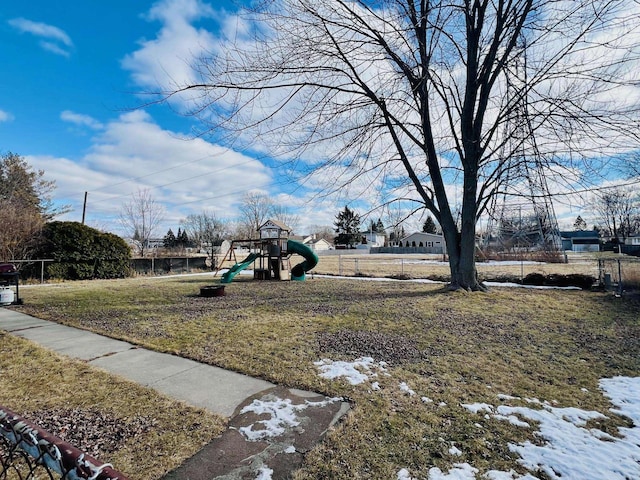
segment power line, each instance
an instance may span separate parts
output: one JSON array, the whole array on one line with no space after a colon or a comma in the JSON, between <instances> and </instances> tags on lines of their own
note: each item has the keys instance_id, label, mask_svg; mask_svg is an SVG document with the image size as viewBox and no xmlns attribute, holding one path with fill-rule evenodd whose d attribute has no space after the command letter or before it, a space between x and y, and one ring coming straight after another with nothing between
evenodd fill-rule
<instances>
[{"instance_id":1,"label":"power line","mask_svg":"<svg viewBox=\"0 0 640 480\"><path fill-rule=\"evenodd\" d=\"M120 185L152 176L161 173L179 168L183 166L192 164L193 163L199 162L210 157L210 154L202 157L186 162L167 168L149 173L149 174L144 175L127 179L120 182L102 187L91 191L92 193L99 192L103 190L108 188L112 188Z\"/></svg>"},{"instance_id":2,"label":"power line","mask_svg":"<svg viewBox=\"0 0 640 480\"><path fill-rule=\"evenodd\" d=\"M208 173L196 175L160 185L155 185L148 187L151 189L156 189L188 181L195 178L199 178L215 174L234 168L239 167L256 161L252 159L241 163L232 165L208 172ZM98 204L108 202L119 199L120 198L127 197L131 194L129 193L110 197L92 202L94 204ZM177 168L176 166L171 168L156 172L155 173L139 177L112 185L115 186L123 184L133 180L136 180ZM180 165L182 166L194 162L187 162ZM95 192L102 190L107 187L103 187L102 189L93 191Z\"/></svg>"}]
</instances>

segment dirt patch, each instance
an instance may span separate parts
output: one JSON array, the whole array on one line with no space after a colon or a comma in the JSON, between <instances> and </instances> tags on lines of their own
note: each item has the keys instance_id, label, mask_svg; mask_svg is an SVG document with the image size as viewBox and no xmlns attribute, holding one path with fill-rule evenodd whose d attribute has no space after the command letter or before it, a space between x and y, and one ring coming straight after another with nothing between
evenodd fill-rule
<instances>
[{"instance_id":1,"label":"dirt patch","mask_svg":"<svg viewBox=\"0 0 640 480\"><path fill-rule=\"evenodd\" d=\"M423 360L427 356L418 349L414 340L405 336L368 331L361 331L341 330L333 333L325 332L319 333L317 337L319 351L323 353L336 353L353 357L367 356L372 357L377 361L384 361L390 364L399 364Z\"/></svg>"}]
</instances>

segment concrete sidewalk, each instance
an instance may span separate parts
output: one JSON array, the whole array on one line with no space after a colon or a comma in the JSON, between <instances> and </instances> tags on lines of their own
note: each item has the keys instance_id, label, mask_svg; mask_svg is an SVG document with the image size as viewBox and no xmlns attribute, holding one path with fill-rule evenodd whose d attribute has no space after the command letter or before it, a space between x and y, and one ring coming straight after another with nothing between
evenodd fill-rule
<instances>
[{"instance_id":1,"label":"concrete sidewalk","mask_svg":"<svg viewBox=\"0 0 640 480\"><path fill-rule=\"evenodd\" d=\"M301 464L303 456L349 408L348 403L313 393L280 387L265 381L172 355L160 353L140 348L132 344L82 330L39 319L5 308L0 308L0 329L33 342L62 355L83 360L94 366L156 390L170 397L207 410L230 419L230 429L166 477L172 479L255 478L262 468L272 470L272 478L287 478L291 472ZM255 402L296 405L297 425L282 425L284 431L277 436L263 435L251 441L239 432L243 428L259 429L265 415L257 416L251 409L241 410Z\"/></svg>"}]
</instances>

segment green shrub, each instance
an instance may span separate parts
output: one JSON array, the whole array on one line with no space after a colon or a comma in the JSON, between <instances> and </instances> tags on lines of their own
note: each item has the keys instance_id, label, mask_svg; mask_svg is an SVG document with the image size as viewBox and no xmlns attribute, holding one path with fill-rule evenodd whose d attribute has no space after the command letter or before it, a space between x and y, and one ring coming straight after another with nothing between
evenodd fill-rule
<instances>
[{"instance_id":1,"label":"green shrub","mask_svg":"<svg viewBox=\"0 0 640 480\"><path fill-rule=\"evenodd\" d=\"M122 278L129 275L131 253L129 248L122 238L110 233L104 233L76 222L52 222L47 224L44 230L44 241L38 254L38 258L45 258L55 260L45 266L45 278L54 278L70 280Z\"/></svg>"},{"instance_id":2,"label":"green shrub","mask_svg":"<svg viewBox=\"0 0 640 480\"><path fill-rule=\"evenodd\" d=\"M527 275L526 275L522 283L525 285L531 285L540 286L545 285L545 283L546 279L544 275L539 273L532 273Z\"/></svg>"},{"instance_id":3,"label":"green shrub","mask_svg":"<svg viewBox=\"0 0 640 480\"><path fill-rule=\"evenodd\" d=\"M588 290L592 287L596 279L592 276L580 274L571 274L565 275L559 274L543 275L539 273L531 273L524 278L522 283L525 285L550 286L557 286L564 287L573 286Z\"/></svg>"}]
</instances>

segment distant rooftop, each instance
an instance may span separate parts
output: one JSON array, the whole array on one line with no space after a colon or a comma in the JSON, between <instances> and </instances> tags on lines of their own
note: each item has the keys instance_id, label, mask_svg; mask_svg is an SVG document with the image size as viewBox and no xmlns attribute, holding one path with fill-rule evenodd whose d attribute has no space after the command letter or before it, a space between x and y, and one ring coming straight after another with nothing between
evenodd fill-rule
<instances>
[{"instance_id":1,"label":"distant rooftop","mask_svg":"<svg viewBox=\"0 0 640 480\"><path fill-rule=\"evenodd\" d=\"M577 230L575 231L561 231L559 235L563 238L599 238L600 236L598 230L585 230L583 231Z\"/></svg>"}]
</instances>

